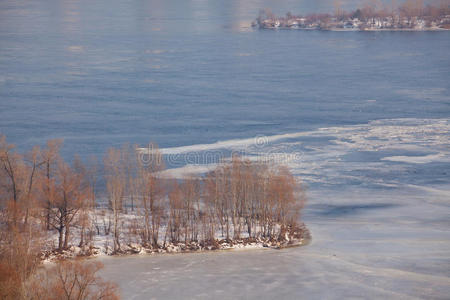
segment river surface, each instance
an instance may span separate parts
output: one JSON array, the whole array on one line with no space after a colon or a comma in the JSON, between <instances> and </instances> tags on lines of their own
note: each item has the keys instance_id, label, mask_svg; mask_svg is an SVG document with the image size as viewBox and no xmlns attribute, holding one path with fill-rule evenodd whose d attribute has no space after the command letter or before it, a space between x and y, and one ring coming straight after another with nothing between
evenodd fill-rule
<instances>
[{"instance_id":1,"label":"river surface","mask_svg":"<svg viewBox=\"0 0 450 300\"><path fill-rule=\"evenodd\" d=\"M331 192L321 195L323 199L336 204L310 205L305 215L305 220L312 232L313 238L312 243L304 247L279 250L237 250L208 253L161 255L152 256L142 255L127 257L109 257L100 259L107 266L101 274L106 278L118 282L125 299L306 299L448 299L450 287L449 254L449 220L448 207L441 204L448 203L448 196L432 196L414 191L409 194L402 189L401 194L358 190L347 194L344 200L354 204L340 205L343 194Z\"/></svg>"},{"instance_id":2,"label":"river surface","mask_svg":"<svg viewBox=\"0 0 450 300\"><path fill-rule=\"evenodd\" d=\"M450 288L450 32L344 32L269 30L255 30L250 27L260 8L270 8L277 14L291 13L333 12L333 0L294 1L290 0L171 1L143 0L70 0L1 0L0 5L0 132L22 150L54 138L64 138L63 157L70 159L76 152L86 159L90 154L100 158L108 147L129 143L143 145L151 141L157 142L165 153L170 176L205 172L226 155L236 151L252 159L266 159L287 165L305 184L309 199L302 218L314 236L311 244L305 247L282 250L240 251L200 254L104 258L104 277L118 282L124 299L198 298L329 299L352 298L448 298ZM346 9L356 8L362 1L341 1Z\"/></svg>"}]
</instances>

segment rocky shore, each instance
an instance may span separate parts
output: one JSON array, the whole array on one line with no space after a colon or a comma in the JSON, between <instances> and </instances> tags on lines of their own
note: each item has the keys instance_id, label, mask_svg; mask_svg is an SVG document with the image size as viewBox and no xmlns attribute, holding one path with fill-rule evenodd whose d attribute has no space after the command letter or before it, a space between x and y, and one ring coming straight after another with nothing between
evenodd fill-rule
<instances>
[{"instance_id":1,"label":"rocky shore","mask_svg":"<svg viewBox=\"0 0 450 300\"><path fill-rule=\"evenodd\" d=\"M303 224L295 229L285 233L284 237L279 239L273 239L261 237L256 238L222 239L215 239L209 242L168 243L160 245L156 248L149 245L144 245L136 243L129 243L122 246L121 251L117 252L110 252L103 246L97 243L92 245L87 245L83 247L71 246L65 250L61 250L43 251L41 259L46 262L82 257L89 258L105 255L114 256L145 254L189 253L194 252L247 249L262 249L266 248L275 249L280 249L307 245L311 239L311 235L306 226Z\"/></svg>"}]
</instances>

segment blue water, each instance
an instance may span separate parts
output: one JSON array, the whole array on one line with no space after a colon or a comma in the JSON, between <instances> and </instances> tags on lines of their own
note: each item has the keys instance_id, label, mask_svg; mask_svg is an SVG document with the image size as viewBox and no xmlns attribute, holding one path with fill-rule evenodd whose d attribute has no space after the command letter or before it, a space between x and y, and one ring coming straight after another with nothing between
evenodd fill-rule
<instances>
[{"instance_id":1,"label":"blue water","mask_svg":"<svg viewBox=\"0 0 450 300\"><path fill-rule=\"evenodd\" d=\"M64 138L63 154L69 158L75 153L100 155L109 147L127 142L141 144L154 140L162 147L182 146L231 139L302 131L323 127L366 123L373 120L396 118L449 118L450 109L450 32L356 32L266 31L252 30L249 26L260 8L271 7L276 13L294 12L333 11L333 1L94 1L1 1L0 6L0 132L24 149L52 138ZM359 1L346 1L346 7L356 7Z\"/></svg>"},{"instance_id":2,"label":"blue water","mask_svg":"<svg viewBox=\"0 0 450 300\"><path fill-rule=\"evenodd\" d=\"M52 138L64 138L63 154L67 159L76 154L101 156L107 148L127 142L143 145L153 140L164 148L176 177L184 171L201 172L205 170L185 158L186 153L211 151L228 152L237 149L252 157L272 156L288 167L306 183L308 201L302 216L314 238L309 246L280 251L250 251L171 256L146 256L103 259L106 267L101 275L118 283L124 298L147 299L152 298L221 299L225 298L274 299L410 298L445 299L450 293L449 255L450 243L449 221L450 207L450 32L363 32L269 31L254 30L249 26L260 8L269 7L277 14L333 11L333 0L95 0L0 0L0 132L23 150ZM343 1L345 9L358 7L362 0ZM268 136L261 145L251 138L256 136ZM204 145L224 140L220 145Z\"/></svg>"}]
</instances>

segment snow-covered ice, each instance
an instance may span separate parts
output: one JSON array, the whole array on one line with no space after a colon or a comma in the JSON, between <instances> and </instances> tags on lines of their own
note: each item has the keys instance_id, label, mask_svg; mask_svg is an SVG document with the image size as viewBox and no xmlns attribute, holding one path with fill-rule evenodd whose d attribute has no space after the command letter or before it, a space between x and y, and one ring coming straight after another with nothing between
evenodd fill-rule
<instances>
[{"instance_id":1,"label":"snow-covered ice","mask_svg":"<svg viewBox=\"0 0 450 300\"><path fill-rule=\"evenodd\" d=\"M326 128L280 139L268 139L267 144L246 148L246 155L253 156L269 154L301 153L300 159L287 162L294 173L302 177L308 187L309 200L302 218L312 232L312 242L304 247L276 250L257 250L153 256L101 257L106 266L102 275L119 283L124 298L131 299L173 298L196 299L242 298L247 299L331 299L354 298L448 299L450 292L450 168L450 127L448 119L399 119L395 120L382 120L356 126ZM233 148L233 143L223 143L228 147ZM237 143L237 148L242 147L243 143Z\"/></svg>"},{"instance_id":2,"label":"snow-covered ice","mask_svg":"<svg viewBox=\"0 0 450 300\"><path fill-rule=\"evenodd\" d=\"M414 299L418 298L441 299L447 298L450 291L449 249L450 245L448 203L442 204L439 197L406 189L399 193L350 190L346 193L321 193L313 195L311 203L318 197L322 200L330 199L334 205L311 204L306 213L305 220L312 232L313 240L309 246L280 250L256 250L174 255L109 258L102 259L106 266L103 275L118 282L122 289L123 296L128 299L170 298L211 299L225 298L266 299L311 299L378 298L382 297ZM352 204L338 205L339 200Z\"/></svg>"}]
</instances>

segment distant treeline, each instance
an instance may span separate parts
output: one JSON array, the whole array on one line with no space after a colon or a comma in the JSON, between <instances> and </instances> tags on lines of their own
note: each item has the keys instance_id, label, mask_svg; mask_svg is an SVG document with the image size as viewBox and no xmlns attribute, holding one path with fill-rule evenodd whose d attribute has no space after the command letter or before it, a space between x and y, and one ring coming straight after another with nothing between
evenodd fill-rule
<instances>
[{"instance_id":1,"label":"distant treeline","mask_svg":"<svg viewBox=\"0 0 450 300\"><path fill-rule=\"evenodd\" d=\"M394 0L389 3L384 3L379 0L370 0L363 3L361 7L351 11L344 10L341 5L341 1L334 1L334 13L330 13L299 15L294 15L289 11L285 17L276 17L269 9L261 10L255 24L264 27L285 27L320 26L325 27L330 23L336 26L341 22L352 20L358 20L360 26L370 26L374 19L383 20L389 20L389 23L392 28L413 27L417 25L414 21L420 20L424 22L424 27L439 26L443 28L448 28L450 23L450 0L445 0L437 1L432 4L424 4L424 0L407 0L400 3Z\"/></svg>"},{"instance_id":2,"label":"distant treeline","mask_svg":"<svg viewBox=\"0 0 450 300\"><path fill-rule=\"evenodd\" d=\"M390 16L413 17L425 17L438 18L446 15L450 15L450 0L445 0L435 1L436 3L424 4L424 0L406 0L399 4L400 1L393 0L389 3L384 3L380 0L368 0L363 3L361 7L351 11L345 11L341 5L342 1L334 1L334 14L325 13L321 14L293 15L290 11L286 15L287 19L298 17L302 17L313 20L335 17L339 19L353 18L357 18L361 20L378 17L382 18ZM269 9L260 10L259 20L268 19L278 19Z\"/></svg>"}]
</instances>

